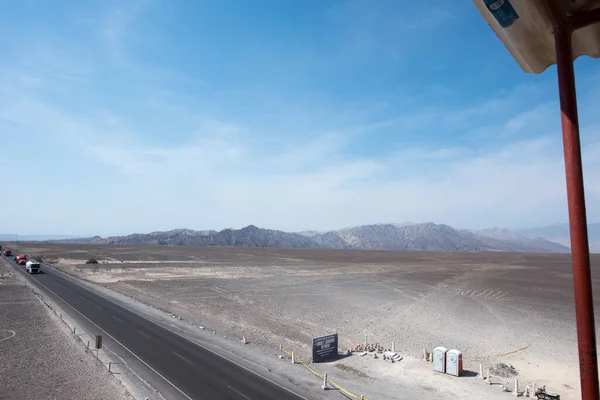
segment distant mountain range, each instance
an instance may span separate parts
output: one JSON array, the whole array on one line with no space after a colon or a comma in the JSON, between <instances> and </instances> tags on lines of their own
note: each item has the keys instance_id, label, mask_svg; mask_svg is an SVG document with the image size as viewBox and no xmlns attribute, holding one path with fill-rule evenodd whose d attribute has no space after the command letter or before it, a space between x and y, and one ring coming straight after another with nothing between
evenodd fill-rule
<instances>
[{"instance_id":1,"label":"distant mountain range","mask_svg":"<svg viewBox=\"0 0 600 400\"><path fill-rule=\"evenodd\" d=\"M555 224L542 227L517 230L516 232L526 237L543 237L551 241L565 245L570 247L570 231L568 222L561 224ZM590 251L596 253L600 253L600 223L588 223L588 232Z\"/></svg>"},{"instance_id":2,"label":"distant mountain range","mask_svg":"<svg viewBox=\"0 0 600 400\"><path fill-rule=\"evenodd\" d=\"M426 223L407 223L405 224L388 224L366 225L324 232L308 231L293 233L261 228L251 225L241 229L233 229L198 231L182 229L144 234L136 234L103 238L98 236L87 238L53 240L53 242L122 245L172 245L262 247L301 248L419 250L458 251L548 252L561 253L570 252L569 247L538 237L533 238L505 229L497 228L482 230L458 230L444 224Z\"/></svg>"}]
</instances>

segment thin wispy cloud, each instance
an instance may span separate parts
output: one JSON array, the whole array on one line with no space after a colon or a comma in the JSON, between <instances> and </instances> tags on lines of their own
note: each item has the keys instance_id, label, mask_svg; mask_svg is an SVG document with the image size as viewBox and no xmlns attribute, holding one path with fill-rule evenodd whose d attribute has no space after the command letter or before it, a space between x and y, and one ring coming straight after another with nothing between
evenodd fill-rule
<instances>
[{"instance_id":1,"label":"thin wispy cloud","mask_svg":"<svg viewBox=\"0 0 600 400\"><path fill-rule=\"evenodd\" d=\"M213 229L251 224L285 230L324 229L378 222L433 221L468 228L503 226L514 228L566 221L567 215L557 90L553 69L538 77L523 74L486 26L473 18L472 5L455 2L431 15L425 5L413 5L408 14L393 2L342 2L336 6L311 4L272 8L241 2L226 25L224 6L213 3L166 4L151 0L123 5L119 2L76 7L17 46L5 46L0 72L0 135L5 147L21 150L6 152L0 165L12 178L44 196L43 204L8 195L0 205L20 217L3 225L7 231L20 231L23 224L36 228L27 233L88 234L118 234L176 228ZM600 219L600 137L600 122L594 110L600 68L582 58L577 62L589 219ZM450 59L434 68L430 66L440 32L449 36L437 44L443 54L449 47L464 60ZM471 46L489 46L483 54L469 54L459 27L470 32ZM409 42L398 40L399 29L416 31ZM8 37L16 27L6 23L0 30ZM502 79L483 78L479 71L498 74ZM34 24L41 16L28 15L23 24ZM246 52L261 48L253 58Z\"/></svg>"},{"instance_id":2,"label":"thin wispy cloud","mask_svg":"<svg viewBox=\"0 0 600 400\"><path fill-rule=\"evenodd\" d=\"M118 1L114 3L110 1L103 4L96 14L90 16L87 20L87 26L91 33L96 36L109 55L117 59L122 58L131 46L144 40L144 36L139 30L139 24L141 15L146 8L151 4L152 0L132 0L125 2Z\"/></svg>"}]
</instances>

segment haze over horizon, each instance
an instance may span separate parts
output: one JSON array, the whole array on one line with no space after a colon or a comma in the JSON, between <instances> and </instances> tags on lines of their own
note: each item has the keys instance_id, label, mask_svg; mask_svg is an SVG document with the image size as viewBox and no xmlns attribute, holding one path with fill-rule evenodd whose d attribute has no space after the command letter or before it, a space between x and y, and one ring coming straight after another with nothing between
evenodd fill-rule
<instances>
[{"instance_id":1,"label":"haze over horizon","mask_svg":"<svg viewBox=\"0 0 600 400\"><path fill-rule=\"evenodd\" d=\"M217 230L250 225L286 231L321 230L395 221L436 222L459 228L530 228L568 221L555 66L539 75L524 74L470 1L406 3L367 0L283 2L274 1L172 2L158 0L73 2L62 0L43 6L27 1L0 5L0 31L5 39L0 45L0 136L4 149L0 167L9 180L10 193L0 198L5 233L111 236L183 228ZM600 96L600 62L583 56L575 62L589 221L600 221L600 115L595 112Z\"/></svg>"},{"instance_id":2,"label":"haze over horizon","mask_svg":"<svg viewBox=\"0 0 600 400\"><path fill-rule=\"evenodd\" d=\"M108 234L102 235L95 233L72 234L64 233L20 233L0 232L0 240L8 241L49 240L59 239L82 238L103 237L124 236L140 234L147 234L155 232L167 232L179 230L206 231L214 231L218 232L228 229L239 230L251 226L255 226L262 229L274 229L267 226L261 226L253 224L242 226L235 226L212 228L210 227L206 228L174 227L161 230L137 231L128 232L120 234ZM317 232L321 233L339 231L354 228L361 226L387 225L422 224L432 223L438 225L448 225L431 221L426 222L399 222L376 223L350 226L334 227L321 230L309 229L294 231L283 231L290 233L313 232ZM542 226L535 226L523 228L514 228L499 226L489 226L481 229L483 230L506 229L514 233L521 234L521 229L526 231L529 230L544 229L557 227L568 230L568 222L563 223L549 224ZM594 239L596 230L600 223L594 222L588 222L588 226L594 226L589 230L590 240ZM461 230L469 230L480 231L480 230L468 227L454 226L450 226L454 229ZM546 236L538 234L533 235L528 234L526 236L531 237Z\"/></svg>"}]
</instances>

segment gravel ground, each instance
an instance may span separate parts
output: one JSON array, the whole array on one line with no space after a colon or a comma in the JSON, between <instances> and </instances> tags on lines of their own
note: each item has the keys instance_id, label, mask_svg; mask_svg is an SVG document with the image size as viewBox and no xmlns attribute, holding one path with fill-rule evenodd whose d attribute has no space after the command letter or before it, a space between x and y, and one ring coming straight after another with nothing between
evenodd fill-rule
<instances>
[{"instance_id":1,"label":"gravel ground","mask_svg":"<svg viewBox=\"0 0 600 400\"><path fill-rule=\"evenodd\" d=\"M493 365L490 369L490 373L497 376L506 378L510 378L514 377L518 375L518 373L514 367L515 366L504 364L506 363L500 363Z\"/></svg>"},{"instance_id":2,"label":"gravel ground","mask_svg":"<svg viewBox=\"0 0 600 400\"><path fill-rule=\"evenodd\" d=\"M317 365L317 370L324 370L365 387L365 392L382 394L377 398L392 398L407 387L420 394L441 390L453 398L493 398L504 395L494 386L483 385L476 377L480 361L486 369L499 362L514 365L522 385L534 382L560 394L563 399L578 399L579 384L572 281L569 255L541 254L406 252L165 247L50 246L28 245L27 251L53 258L61 269L169 312L232 337L244 336L271 355L280 343L305 359L309 357L311 337L337 331L340 335L340 349L350 348L368 338L389 347L393 339L404 360L394 365L368 357L348 357L334 363ZM463 350L466 380L432 373L430 364L419 361L423 346L431 350L435 345ZM512 378L493 374L493 381L512 387ZM600 270L593 269L595 292L600 286ZM82 263L92 257L101 261L98 266L87 266ZM592 255L592 265L598 265L600 257ZM525 347L516 353L504 354Z\"/></svg>"},{"instance_id":3,"label":"gravel ground","mask_svg":"<svg viewBox=\"0 0 600 400\"><path fill-rule=\"evenodd\" d=\"M15 279L11 268L0 262L0 399L14 400L25 399L84 399L88 400L97 399L116 400L132 398L118 381L109 375L106 368L98 363L68 331L66 326L28 289Z\"/></svg>"}]
</instances>

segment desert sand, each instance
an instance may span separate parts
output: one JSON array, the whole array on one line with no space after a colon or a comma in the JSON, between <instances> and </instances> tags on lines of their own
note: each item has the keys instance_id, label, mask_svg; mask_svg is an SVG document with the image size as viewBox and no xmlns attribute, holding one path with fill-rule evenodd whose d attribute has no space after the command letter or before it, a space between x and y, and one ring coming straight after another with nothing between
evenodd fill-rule
<instances>
[{"instance_id":1,"label":"desert sand","mask_svg":"<svg viewBox=\"0 0 600 400\"><path fill-rule=\"evenodd\" d=\"M365 340L390 348L392 340L403 361L393 364L356 353L327 365L315 363L315 368L327 370L378 398L393 398L408 386L417 399L433 390L450 393L457 398L508 398L498 388L500 384L513 388L513 377L492 374L493 386L486 385L478 376L480 362L485 369L503 362L514 367L522 389L533 382L561 395L562 399L578 399L579 379L570 256L557 254L480 253L234 248L151 246L131 247L18 243L19 248L71 274L95 283L232 337L244 337L275 358L280 344L306 361L311 357L311 338L334 332L339 332L340 352L352 348ZM463 353L465 376L460 378L434 373L431 364L422 360L423 348L430 350L437 346L460 349ZM600 273L593 271L594 291L599 287ZM97 265L84 264L90 257L99 260ZM592 267L597 266L600 257L592 256Z\"/></svg>"}]
</instances>

